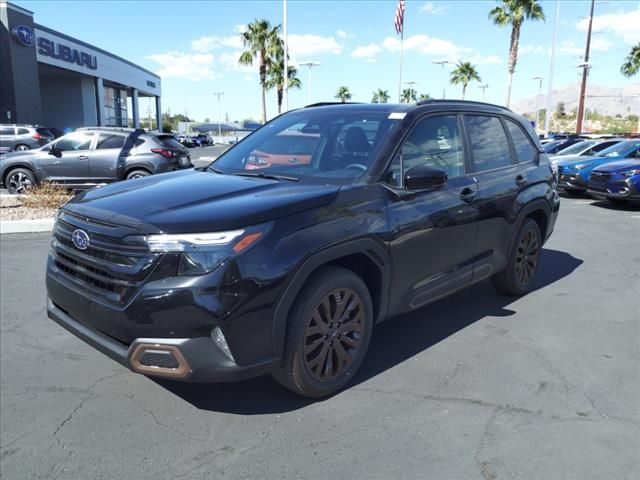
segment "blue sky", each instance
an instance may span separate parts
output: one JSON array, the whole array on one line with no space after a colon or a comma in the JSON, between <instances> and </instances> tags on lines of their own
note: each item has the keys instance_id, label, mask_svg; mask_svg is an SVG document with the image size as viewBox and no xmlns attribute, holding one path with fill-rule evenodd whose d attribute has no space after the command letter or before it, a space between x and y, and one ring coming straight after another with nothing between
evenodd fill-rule
<instances>
[{"instance_id":1,"label":"blue sky","mask_svg":"<svg viewBox=\"0 0 640 480\"><path fill-rule=\"evenodd\" d=\"M162 75L163 110L186 113L198 120L218 118L218 106L213 91L224 91L221 105L222 117L227 111L231 121L260 116L257 67L238 67L237 59L242 49L238 32L255 18L266 18L274 25L282 22L282 1L86 1L19 1L15 3L34 12L36 22L78 38L128 59ZM338 86L348 86L355 101L370 101L372 92L378 88L387 89L394 99L398 90L399 52L393 19L397 1L318 1L288 0L288 22L292 62L315 61L322 64L312 70L311 102L332 101ZM486 89L486 102L504 103L510 28L497 28L486 17L497 1L406 1L405 24L405 46L403 80L416 82L418 92L440 97L445 86L448 97L461 97L461 88L448 85L449 66L442 67L431 62L444 59L470 61L476 65ZM619 88L633 83L619 74L619 67L632 45L640 41L640 1L597 1L594 22L590 83ZM556 1L542 0L547 22L526 22L521 33L520 50L512 97L513 101L537 94L538 83L531 78L541 74L545 91L549 68L549 57ZM559 86L578 81L585 40L589 2L562 0L560 4L561 17L555 85ZM308 71L304 66L298 73L304 88L291 91L289 105L293 109L308 103ZM474 83L468 87L467 99L482 100L482 90ZM267 99L268 117L276 114L275 92L269 92Z\"/></svg>"}]
</instances>

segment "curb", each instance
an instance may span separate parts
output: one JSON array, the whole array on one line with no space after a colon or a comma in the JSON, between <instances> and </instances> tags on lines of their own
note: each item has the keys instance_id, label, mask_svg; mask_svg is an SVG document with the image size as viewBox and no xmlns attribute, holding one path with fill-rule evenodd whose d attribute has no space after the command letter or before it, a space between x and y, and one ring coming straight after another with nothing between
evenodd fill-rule
<instances>
[{"instance_id":1,"label":"curb","mask_svg":"<svg viewBox=\"0 0 640 480\"><path fill-rule=\"evenodd\" d=\"M44 232L48 232L52 231L54 223L54 218L42 218L44 219L22 220L18 220L0 221L0 234L31 233Z\"/></svg>"}]
</instances>

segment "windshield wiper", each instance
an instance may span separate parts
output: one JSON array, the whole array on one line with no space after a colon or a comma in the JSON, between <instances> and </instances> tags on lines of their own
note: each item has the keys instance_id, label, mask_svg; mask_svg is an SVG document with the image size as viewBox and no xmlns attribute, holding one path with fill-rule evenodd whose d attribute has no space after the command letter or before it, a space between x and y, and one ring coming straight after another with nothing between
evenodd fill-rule
<instances>
[{"instance_id":1,"label":"windshield wiper","mask_svg":"<svg viewBox=\"0 0 640 480\"><path fill-rule=\"evenodd\" d=\"M223 175L226 173L212 166L210 166L206 169L212 171L215 173Z\"/></svg>"},{"instance_id":2,"label":"windshield wiper","mask_svg":"<svg viewBox=\"0 0 640 480\"><path fill-rule=\"evenodd\" d=\"M299 181L299 178L295 177L279 175L272 174L268 174L260 172L252 173L254 172L235 172L229 174L240 176L252 177L268 179L281 180L295 181L295 182Z\"/></svg>"}]
</instances>

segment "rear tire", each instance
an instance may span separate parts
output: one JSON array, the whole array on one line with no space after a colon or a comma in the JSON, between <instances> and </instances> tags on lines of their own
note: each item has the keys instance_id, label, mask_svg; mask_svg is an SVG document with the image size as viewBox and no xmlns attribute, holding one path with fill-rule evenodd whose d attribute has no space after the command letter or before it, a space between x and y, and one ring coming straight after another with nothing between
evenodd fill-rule
<instances>
[{"instance_id":1,"label":"rear tire","mask_svg":"<svg viewBox=\"0 0 640 480\"><path fill-rule=\"evenodd\" d=\"M30 147L28 145L22 144L20 144L16 146L14 150L17 151L25 151L30 150Z\"/></svg>"},{"instance_id":2,"label":"rear tire","mask_svg":"<svg viewBox=\"0 0 640 480\"><path fill-rule=\"evenodd\" d=\"M363 280L352 272L341 267L327 266L318 270L306 283L296 299L288 319L283 364L280 370L274 376L278 382L299 395L314 398L322 397L332 394L345 386L353 377L361 365L367 351L373 328L373 308L370 294Z\"/></svg>"},{"instance_id":3,"label":"rear tire","mask_svg":"<svg viewBox=\"0 0 640 480\"><path fill-rule=\"evenodd\" d=\"M37 185L37 181L33 172L25 168L15 168L6 175L4 183L5 187L10 194L23 194L31 188Z\"/></svg>"},{"instance_id":4,"label":"rear tire","mask_svg":"<svg viewBox=\"0 0 640 480\"><path fill-rule=\"evenodd\" d=\"M140 169L136 169L131 171L127 174L126 179L128 180L145 177L151 175L151 173L146 170Z\"/></svg>"},{"instance_id":5,"label":"rear tire","mask_svg":"<svg viewBox=\"0 0 640 480\"><path fill-rule=\"evenodd\" d=\"M496 290L510 295L519 296L523 295L531 291L533 287L533 282L539 263L542 244L542 238L539 226L532 218L526 218L516 237L506 269L491 278Z\"/></svg>"}]
</instances>

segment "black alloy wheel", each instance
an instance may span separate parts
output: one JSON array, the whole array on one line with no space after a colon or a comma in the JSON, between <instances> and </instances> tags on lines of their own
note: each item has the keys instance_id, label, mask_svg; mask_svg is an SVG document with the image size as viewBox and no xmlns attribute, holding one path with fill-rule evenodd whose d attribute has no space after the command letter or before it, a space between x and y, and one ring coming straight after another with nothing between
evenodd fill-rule
<instances>
[{"instance_id":1,"label":"black alloy wheel","mask_svg":"<svg viewBox=\"0 0 640 480\"><path fill-rule=\"evenodd\" d=\"M540 252L540 244L539 237L533 229L527 230L521 239L517 249L515 261L515 271L517 280L524 286L528 285L532 279L538 264Z\"/></svg>"}]
</instances>

